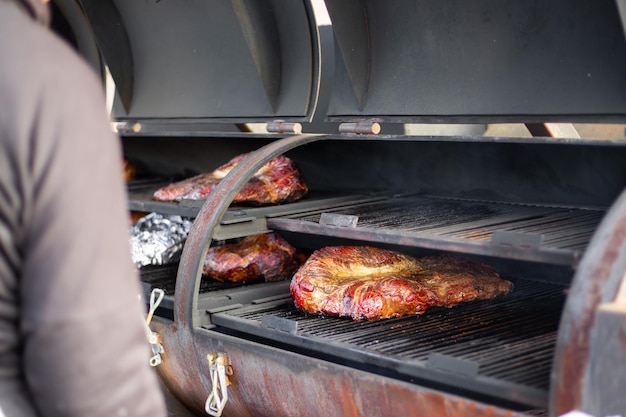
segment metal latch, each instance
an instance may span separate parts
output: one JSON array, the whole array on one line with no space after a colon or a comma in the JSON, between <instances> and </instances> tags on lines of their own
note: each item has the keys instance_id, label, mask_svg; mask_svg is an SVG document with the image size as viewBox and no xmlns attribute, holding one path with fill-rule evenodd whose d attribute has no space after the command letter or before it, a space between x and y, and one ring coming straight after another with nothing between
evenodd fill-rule
<instances>
[{"instance_id":1,"label":"metal latch","mask_svg":"<svg viewBox=\"0 0 626 417\"><path fill-rule=\"evenodd\" d=\"M147 339L150 344L153 355L149 362L152 367L155 367L162 363L161 355L164 353L164 349L161 343L160 335L152 331L149 326L154 313L163 299L164 297L164 291L158 288L154 288L151 293L150 298L150 305L148 314L145 323Z\"/></svg>"},{"instance_id":2,"label":"metal latch","mask_svg":"<svg viewBox=\"0 0 626 417\"><path fill-rule=\"evenodd\" d=\"M210 416L220 417L228 399L227 385L230 385L230 381L228 377L233 374L232 368L226 355L222 353L208 353L207 358L209 363L212 388L211 392L208 397L205 404L205 410Z\"/></svg>"}]
</instances>

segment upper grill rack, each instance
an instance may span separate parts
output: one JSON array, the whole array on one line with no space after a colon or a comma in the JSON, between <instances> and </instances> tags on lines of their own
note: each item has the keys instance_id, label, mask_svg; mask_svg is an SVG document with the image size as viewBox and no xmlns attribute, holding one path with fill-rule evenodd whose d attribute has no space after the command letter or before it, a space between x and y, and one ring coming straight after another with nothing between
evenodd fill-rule
<instances>
[{"instance_id":1,"label":"upper grill rack","mask_svg":"<svg viewBox=\"0 0 626 417\"><path fill-rule=\"evenodd\" d=\"M511 259L575 267L604 214L604 210L592 208L576 208L452 199L423 196L399 196L383 200L267 219L270 229L329 236L388 244L407 245L430 249L499 257ZM355 227L338 227L323 221L323 217L328 215L340 218L358 218Z\"/></svg>"}]
</instances>

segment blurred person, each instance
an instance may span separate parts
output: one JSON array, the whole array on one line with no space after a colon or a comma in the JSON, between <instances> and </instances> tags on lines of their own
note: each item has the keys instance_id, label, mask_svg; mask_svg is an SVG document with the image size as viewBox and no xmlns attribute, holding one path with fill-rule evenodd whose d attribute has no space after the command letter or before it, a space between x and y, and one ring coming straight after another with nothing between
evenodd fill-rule
<instances>
[{"instance_id":1,"label":"blurred person","mask_svg":"<svg viewBox=\"0 0 626 417\"><path fill-rule=\"evenodd\" d=\"M140 282L130 257L128 217L124 184L121 171L121 142L111 131L106 115L104 93L95 73L77 53L47 27L49 10L41 0L0 0L0 387L0 408L6 416L160 417L166 415L165 404L156 374L148 363L151 355L144 328L145 305L140 300Z\"/></svg>"}]
</instances>

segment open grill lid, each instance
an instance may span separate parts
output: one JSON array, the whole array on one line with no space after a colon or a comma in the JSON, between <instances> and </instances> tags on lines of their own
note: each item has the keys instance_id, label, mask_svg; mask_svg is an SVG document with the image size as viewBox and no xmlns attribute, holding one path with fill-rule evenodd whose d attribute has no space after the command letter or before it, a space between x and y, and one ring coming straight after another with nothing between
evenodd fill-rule
<instances>
[{"instance_id":1,"label":"open grill lid","mask_svg":"<svg viewBox=\"0 0 626 417\"><path fill-rule=\"evenodd\" d=\"M377 118L388 121L439 122L593 122L624 121L626 116L626 45L616 1L556 0L504 1L496 0L421 0L325 0L337 43L334 82L328 113L330 120L343 121L357 119Z\"/></svg>"},{"instance_id":2,"label":"open grill lid","mask_svg":"<svg viewBox=\"0 0 626 417\"><path fill-rule=\"evenodd\" d=\"M317 100L319 64L316 27L310 5L307 1L278 0L187 1L183 3L170 1L131 2L116 0L80 0L116 85L118 95L113 112L119 120L138 120L147 119L222 122L245 122L259 120L309 120Z\"/></svg>"}]
</instances>

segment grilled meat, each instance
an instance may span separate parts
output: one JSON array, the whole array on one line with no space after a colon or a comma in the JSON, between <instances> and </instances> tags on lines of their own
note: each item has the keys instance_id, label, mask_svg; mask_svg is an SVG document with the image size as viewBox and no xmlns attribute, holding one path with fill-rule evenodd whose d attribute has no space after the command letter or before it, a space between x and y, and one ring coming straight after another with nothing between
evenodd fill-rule
<instances>
[{"instance_id":1,"label":"grilled meat","mask_svg":"<svg viewBox=\"0 0 626 417\"><path fill-rule=\"evenodd\" d=\"M297 201L306 195L308 191L308 187L301 175L295 163L290 159L281 155L272 159L258 171L234 198L233 204L250 205L264 205L285 203ZM249 154L240 154L212 172L200 174L184 180L170 184L155 191L153 197L160 201L178 201L182 199L204 199L218 183L240 162Z\"/></svg>"},{"instance_id":2,"label":"grilled meat","mask_svg":"<svg viewBox=\"0 0 626 417\"><path fill-rule=\"evenodd\" d=\"M514 284L500 278L497 272L490 266L484 263L446 255L415 258L395 252L367 246L336 246L326 247L314 252L292 278L290 289L295 305L300 309L309 313L351 317L355 320L366 319L379 319L421 314L431 307L452 307L462 302L489 299L511 292Z\"/></svg>"},{"instance_id":3,"label":"grilled meat","mask_svg":"<svg viewBox=\"0 0 626 417\"><path fill-rule=\"evenodd\" d=\"M264 234L246 237L239 242L209 248L203 268L203 275L222 282L245 283L263 279L267 282L280 281L291 277L301 263L294 247L278 234L272 232Z\"/></svg>"},{"instance_id":4,"label":"grilled meat","mask_svg":"<svg viewBox=\"0 0 626 417\"><path fill-rule=\"evenodd\" d=\"M124 174L124 179L127 183L136 179L137 171L137 170L134 164L133 164L128 160L124 158L122 161L122 166Z\"/></svg>"}]
</instances>

